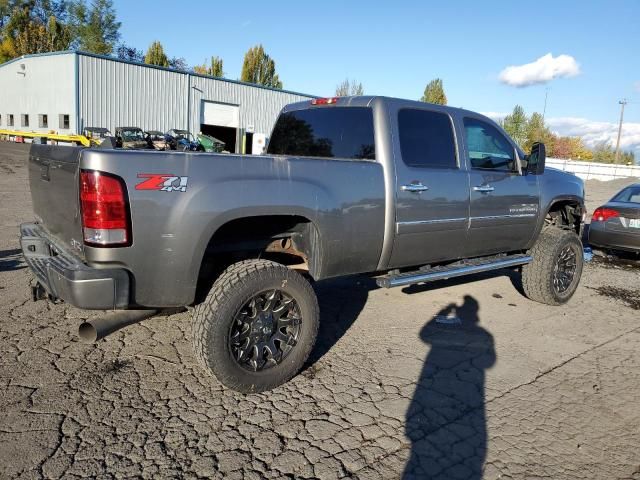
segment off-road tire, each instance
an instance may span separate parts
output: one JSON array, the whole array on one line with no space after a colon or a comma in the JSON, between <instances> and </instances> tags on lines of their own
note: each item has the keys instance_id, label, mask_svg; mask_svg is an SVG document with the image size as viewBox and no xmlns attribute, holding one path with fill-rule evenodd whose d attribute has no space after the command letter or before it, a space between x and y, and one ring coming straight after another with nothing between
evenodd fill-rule
<instances>
[{"instance_id":1,"label":"off-road tire","mask_svg":"<svg viewBox=\"0 0 640 480\"><path fill-rule=\"evenodd\" d=\"M216 280L205 300L194 309L192 316L193 348L196 356L203 367L211 373L226 387L245 393L260 392L272 389L288 381L302 368L314 345L319 325L319 308L316 295L310 284L301 274L280 264L265 260L246 260L231 265ZM242 306L257 293L270 289L277 289L294 298L298 305L302 319L296 345L279 364L264 370L252 372L239 365L233 357L229 344L230 327Z\"/></svg>"},{"instance_id":2,"label":"off-road tire","mask_svg":"<svg viewBox=\"0 0 640 480\"><path fill-rule=\"evenodd\" d=\"M542 230L530 253L534 260L522 268L522 284L525 295L530 299L540 303L557 306L566 303L573 295L578 287L583 267L583 246L575 232L555 227L547 227ZM565 292L559 292L554 286L554 271L560 255L567 247L572 249L576 256L576 266L572 282Z\"/></svg>"}]
</instances>

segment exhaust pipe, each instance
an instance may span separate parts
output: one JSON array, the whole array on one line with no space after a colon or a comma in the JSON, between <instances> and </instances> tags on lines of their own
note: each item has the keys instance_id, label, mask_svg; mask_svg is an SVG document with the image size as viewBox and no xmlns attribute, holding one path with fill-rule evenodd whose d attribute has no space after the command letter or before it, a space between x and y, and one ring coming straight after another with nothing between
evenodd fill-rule
<instances>
[{"instance_id":1,"label":"exhaust pipe","mask_svg":"<svg viewBox=\"0 0 640 480\"><path fill-rule=\"evenodd\" d=\"M158 310L123 310L109 313L103 316L86 321L79 326L78 335L85 343L93 343L125 327L144 320L156 314Z\"/></svg>"}]
</instances>

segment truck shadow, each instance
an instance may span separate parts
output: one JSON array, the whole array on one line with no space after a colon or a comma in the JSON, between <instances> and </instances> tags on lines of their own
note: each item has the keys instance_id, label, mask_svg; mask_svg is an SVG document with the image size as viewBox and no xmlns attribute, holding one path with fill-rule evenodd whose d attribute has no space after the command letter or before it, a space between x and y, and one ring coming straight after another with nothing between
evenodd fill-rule
<instances>
[{"instance_id":1,"label":"truck shadow","mask_svg":"<svg viewBox=\"0 0 640 480\"><path fill-rule=\"evenodd\" d=\"M307 374L312 373L311 367L323 357L345 334L358 317L367 301L369 292L377 288L375 280L364 276L355 276L326 280L317 282L314 286L318 299L321 315L320 324L316 343L307 361L305 368Z\"/></svg>"},{"instance_id":2,"label":"truck shadow","mask_svg":"<svg viewBox=\"0 0 640 480\"><path fill-rule=\"evenodd\" d=\"M508 269L504 269L485 272L461 277L421 284L410 285L402 289L403 293L410 294L416 294L433 290L441 289L457 285L479 281L502 276L508 277L513 286L522 296L524 301L526 299L521 280L521 275L518 270Z\"/></svg>"},{"instance_id":3,"label":"truck shadow","mask_svg":"<svg viewBox=\"0 0 640 480\"><path fill-rule=\"evenodd\" d=\"M22 253L20 249L12 249L8 250L0 250L0 272L7 271L17 270L22 269L26 267L22 257Z\"/></svg>"},{"instance_id":4,"label":"truck shadow","mask_svg":"<svg viewBox=\"0 0 640 480\"><path fill-rule=\"evenodd\" d=\"M438 312L436 316L423 327L420 333L421 340L431 346L427 356L406 415L405 432L411 443L411 452L403 474L402 479L452 478L481 479L487 449L487 434L485 404L485 370L494 365L496 358L493 336L479 325L479 303L473 296L466 295L461 305L451 303Z\"/></svg>"}]
</instances>

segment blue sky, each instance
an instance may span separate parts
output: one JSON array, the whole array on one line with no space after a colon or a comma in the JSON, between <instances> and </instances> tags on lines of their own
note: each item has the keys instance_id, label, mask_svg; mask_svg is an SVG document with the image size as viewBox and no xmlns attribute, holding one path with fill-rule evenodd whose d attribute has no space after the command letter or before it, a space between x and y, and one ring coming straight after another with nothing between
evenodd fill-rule
<instances>
[{"instance_id":1,"label":"blue sky","mask_svg":"<svg viewBox=\"0 0 640 480\"><path fill-rule=\"evenodd\" d=\"M550 87L546 115L553 129L560 133L582 135L592 143L615 134L620 108L617 100L628 97L623 145L640 153L640 0L582 1L537 1L526 6L520 2L386 2L382 5L364 1L282 2L212 2L201 0L185 2L139 0L135 2L116 0L115 5L122 27L122 40L143 50L154 40L160 40L170 56L183 56L191 65L201 63L213 54L223 57L226 77L239 78L243 56L249 47L261 42L274 60L285 89L320 95L332 95L337 84L347 77L361 81L367 93L419 99L428 80L442 77L450 105L497 114L509 112L515 104L521 104L527 112L542 111L546 87ZM520 87L505 84L498 76L507 67L531 63L549 53L570 56L577 63L564 79L560 76L542 84Z\"/></svg>"}]
</instances>

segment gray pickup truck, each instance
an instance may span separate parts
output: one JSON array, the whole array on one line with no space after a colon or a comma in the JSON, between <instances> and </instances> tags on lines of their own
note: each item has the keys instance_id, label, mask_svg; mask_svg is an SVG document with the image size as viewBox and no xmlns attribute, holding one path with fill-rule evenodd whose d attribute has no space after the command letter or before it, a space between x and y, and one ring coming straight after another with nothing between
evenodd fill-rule
<instances>
[{"instance_id":1,"label":"gray pickup truck","mask_svg":"<svg viewBox=\"0 0 640 480\"><path fill-rule=\"evenodd\" d=\"M527 156L496 123L479 114L460 109L383 97L324 98L290 105L281 111L264 156L133 151L32 145L29 163L30 184L36 221L20 226L23 255L35 274L33 297L63 300L81 308L108 310L151 310L194 305L192 330L196 356L225 386L245 392L268 390L289 380L304 364L314 344L319 322L319 308L311 282L332 277L366 273L375 276L380 287L407 285L504 268L521 268L523 290L530 299L552 305L564 304L577 288L584 262L580 236L585 215L583 182L575 176L545 167L545 145L535 144ZM97 339L114 328L97 320L81 326Z\"/></svg>"}]
</instances>

